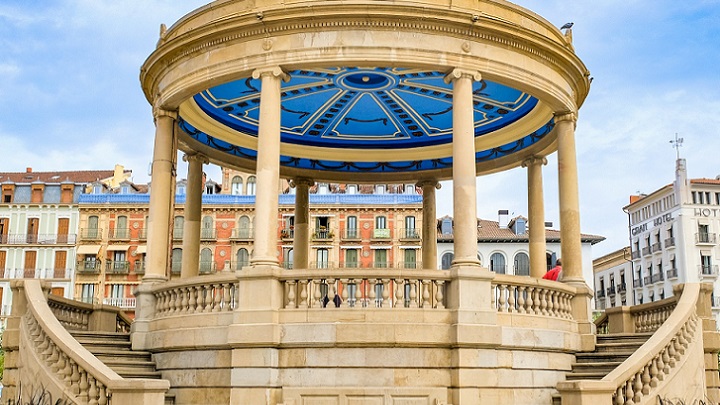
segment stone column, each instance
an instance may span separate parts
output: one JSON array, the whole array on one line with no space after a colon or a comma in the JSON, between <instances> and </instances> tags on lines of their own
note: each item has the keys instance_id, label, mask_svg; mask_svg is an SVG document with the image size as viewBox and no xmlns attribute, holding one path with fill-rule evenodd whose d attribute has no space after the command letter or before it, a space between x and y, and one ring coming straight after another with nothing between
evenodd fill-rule
<instances>
[{"instance_id":1,"label":"stone column","mask_svg":"<svg viewBox=\"0 0 720 405\"><path fill-rule=\"evenodd\" d=\"M149 208L149 220L147 244L147 262L146 273L143 278L143 282L155 282L167 280L167 276L170 240L170 227L174 203L173 177L175 176L175 161L176 147L174 127L177 116L176 112L156 108L154 111L156 130L152 165L151 188Z\"/></svg>"},{"instance_id":2,"label":"stone column","mask_svg":"<svg viewBox=\"0 0 720 405\"><path fill-rule=\"evenodd\" d=\"M546 263L546 245L544 208L542 166L547 164L547 158L534 156L525 160L522 165L528 169L528 205L529 227L529 244L530 276L537 278L541 278L547 272Z\"/></svg>"},{"instance_id":3,"label":"stone column","mask_svg":"<svg viewBox=\"0 0 720 405\"><path fill-rule=\"evenodd\" d=\"M254 79L261 78L261 88L256 171L257 184L255 208L256 224L254 254L250 261L252 266L260 266L265 265L278 266L277 247L279 168L280 146L281 80L290 79L278 66L274 67L255 70L252 75Z\"/></svg>"},{"instance_id":4,"label":"stone column","mask_svg":"<svg viewBox=\"0 0 720 405\"><path fill-rule=\"evenodd\" d=\"M188 172L186 196L184 214L183 243L181 278L193 277L198 275L199 267L199 254L202 202L203 185L202 182L203 164L209 163L206 157L200 154L186 155L182 158L188 163Z\"/></svg>"},{"instance_id":5,"label":"stone column","mask_svg":"<svg viewBox=\"0 0 720 405\"><path fill-rule=\"evenodd\" d=\"M313 179L303 178L297 178L292 180L292 185L296 188L295 199L294 233L293 244L293 269L307 269L309 262L309 237L310 233L309 218L309 189L314 183Z\"/></svg>"},{"instance_id":6,"label":"stone column","mask_svg":"<svg viewBox=\"0 0 720 405\"><path fill-rule=\"evenodd\" d=\"M434 180L426 180L418 183L417 186L422 188L423 192L423 216L422 239L422 268L427 269L437 269L437 235L436 190L441 188L440 183Z\"/></svg>"},{"instance_id":7,"label":"stone column","mask_svg":"<svg viewBox=\"0 0 720 405\"><path fill-rule=\"evenodd\" d=\"M582 268L582 253L580 233L580 226L578 180L574 131L576 123L576 115L572 113L557 114L555 120L558 144L558 175L561 245L561 254L563 273L563 280L567 282L584 282Z\"/></svg>"},{"instance_id":8,"label":"stone column","mask_svg":"<svg viewBox=\"0 0 720 405\"><path fill-rule=\"evenodd\" d=\"M453 142L452 146L453 156L453 181L454 247L455 253L453 265L460 266L468 265L475 266L481 266L477 257L477 219L476 196L476 174L473 100L473 82L481 79L480 72L455 69L444 80L453 82Z\"/></svg>"}]
</instances>

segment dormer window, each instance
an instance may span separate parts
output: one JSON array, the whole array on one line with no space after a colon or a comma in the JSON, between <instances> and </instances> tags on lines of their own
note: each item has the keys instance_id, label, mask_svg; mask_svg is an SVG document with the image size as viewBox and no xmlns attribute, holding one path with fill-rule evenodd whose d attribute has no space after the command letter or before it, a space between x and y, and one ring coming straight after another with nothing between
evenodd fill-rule
<instances>
[{"instance_id":1,"label":"dormer window","mask_svg":"<svg viewBox=\"0 0 720 405\"><path fill-rule=\"evenodd\" d=\"M376 185L375 192L377 194L385 194L386 192L386 186L384 185Z\"/></svg>"},{"instance_id":2,"label":"dormer window","mask_svg":"<svg viewBox=\"0 0 720 405\"><path fill-rule=\"evenodd\" d=\"M415 185L413 184L405 184L404 189L404 194L415 194L416 190L415 189Z\"/></svg>"},{"instance_id":3,"label":"dormer window","mask_svg":"<svg viewBox=\"0 0 720 405\"><path fill-rule=\"evenodd\" d=\"M177 194L182 195L184 195L186 192L185 186L183 185L179 185L177 188Z\"/></svg>"},{"instance_id":4,"label":"dormer window","mask_svg":"<svg viewBox=\"0 0 720 405\"><path fill-rule=\"evenodd\" d=\"M101 194L102 192L102 185L97 184L93 186L93 194Z\"/></svg>"},{"instance_id":5,"label":"dormer window","mask_svg":"<svg viewBox=\"0 0 720 405\"><path fill-rule=\"evenodd\" d=\"M122 187L121 185L120 193L123 194L129 194L130 190L130 187L127 185L123 185Z\"/></svg>"},{"instance_id":6,"label":"dormer window","mask_svg":"<svg viewBox=\"0 0 720 405\"><path fill-rule=\"evenodd\" d=\"M328 194L329 192L329 185L326 183L320 183L318 186L318 194Z\"/></svg>"},{"instance_id":7,"label":"dormer window","mask_svg":"<svg viewBox=\"0 0 720 405\"><path fill-rule=\"evenodd\" d=\"M358 188L357 190L357 185L353 184L348 184L346 190L346 194L357 194Z\"/></svg>"}]
</instances>

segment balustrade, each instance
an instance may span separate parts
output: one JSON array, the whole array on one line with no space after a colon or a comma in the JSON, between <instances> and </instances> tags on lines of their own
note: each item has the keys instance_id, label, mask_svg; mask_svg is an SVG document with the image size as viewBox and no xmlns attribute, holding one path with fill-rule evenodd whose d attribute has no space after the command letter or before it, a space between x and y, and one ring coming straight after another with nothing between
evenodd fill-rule
<instances>
[{"instance_id":1,"label":"balustrade","mask_svg":"<svg viewBox=\"0 0 720 405\"><path fill-rule=\"evenodd\" d=\"M342 229L340 233L341 237L341 239L346 240L360 240L361 238L360 234L360 230L356 228L351 228L349 229Z\"/></svg>"},{"instance_id":2,"label":"balustrade","mask_svg":"<svg viewBox=\"0 0 720 405\"><path fill-rule=\"evenodd\" d=\"M211 277L203 277L200 281L196 279L190 283L185 283L176 285L164 286L154 291L156 301L155 318L168 316L218 312L229 312L235 309L237 305L237 280L233 277L224 277L218 278L214 276L212 280L205 281Z\"/></svg>"},{"instance_id":3,"label":"balustrade","mask_svg":"<svg viewBox=\"0 0 720 405\"><path fill-rule=\"evenodd\" d=\"M130 229L128 228L112 228L108 230L108 239L111 240L129 240L130 238Z\"/></svg>"},{"instance_id":4,"label":"balustrade","mask_svg":"<svg viewBox=\"0 0 720 405\"><path fill-rule=\"evenodd\" d=\"M75 234L2 234L0 237L0 244L16 245L17 244L33 244L52 245L59 244L63 245L68 244L75 244L77 239Z\"/></svg>"},{"instance_id":5,"label":"balustrade","mask_svg":"<svg viewBox=\"0 0 720 405\"><path fill-rule=\"evenodd\" d=\"M572 319L571 302L574 296L574 289L559 283L552 283L558 286L548 284L551 282L516 276L496 276L492 283L492 306L502 313L513 313L548 316L565 319Z\"/></svg>"},{"instance_id":6,"label":"balustrade","mask_svg":"<svg viewBox=\"0 0 720 405\"><path fill-rule=\"evenodd\" d=\"M248 240L254 238L254 233L252 228L234 228L232 234L231 239L238 240Z\"/></svg>"},{"instance_id":7,"label":"balustrade","mask_svg":"<svg viewBox=\"0 0 720 405\"><path fill-rule=\"evenodd\" d=\"M80 239L83 240L98 240L102 239L102 229L94 228L88 228L84 229L80 229Z\"/></svg>"}]
</instances>

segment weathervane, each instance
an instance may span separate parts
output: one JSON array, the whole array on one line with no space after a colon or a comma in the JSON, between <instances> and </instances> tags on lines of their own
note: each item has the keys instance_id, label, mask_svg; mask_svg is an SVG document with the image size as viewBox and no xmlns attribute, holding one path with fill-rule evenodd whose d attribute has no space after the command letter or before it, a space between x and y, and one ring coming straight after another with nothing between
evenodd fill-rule
<instances>
[{"instance_id":1,"label":"weathervane","mask_svg":"<svg viewBox=\"0 0 720 405\"><path fill-rule=\"evenodd\" d=\"M669 141L672 146L672 147L676 149L677 159L679 160L680 158L679 149L682 145L684 140L683 138L678 138L678 134L676 132L675 137L675 139Z\"/></svg>"}]
</instances>

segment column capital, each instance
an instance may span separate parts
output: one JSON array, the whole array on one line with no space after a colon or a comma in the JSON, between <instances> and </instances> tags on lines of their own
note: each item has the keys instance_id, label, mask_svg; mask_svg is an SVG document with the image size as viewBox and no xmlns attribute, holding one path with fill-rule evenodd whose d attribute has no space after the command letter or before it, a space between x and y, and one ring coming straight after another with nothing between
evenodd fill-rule
<instances>
[{"instance_id":1,"label":"column capital","mask_svg":"<svg viewBox=\"0 0 720 405\"><path fill-rule=\"evenodd\" d=\"M264 76L278 77L285 82L289 82L290 76L279 66L274 66L270 67L261 68L257 69L252 72L252 76L255 80Z\"/></svg>"},{"instance_id":2,"label":"column capital","mask_svg":"<svg viewBox=\"0 0 720 405\"><path fill-rule=\"evenodd\" d=\"M536 165L547 165L547 158L542 156L535 156L535 155L525 159L522 163L522 167L528 167Z\"/></svg>"},{"instance_id":3,"label":"column capital","mask_svg":"<svg viewBox=\"0 0 720 405\"><path fill-rule=\"evenodd\" d=\"M422 180L417 182L415 186L423 188L426 187L433 187L438 190L441 189L442 185L437 180L429 179L427 180Z\"/></svg>"},{"instance_id":4,"label":"column capital","mask_svg":"<svg viewBox=\"0 0 720 405\"><path fill-rule=\"evenodd\" d=\"M461 78L466 77L464 78L469 78L474 81L479 81L483 78L480 72L475 70L471 70L459 68L455 68L448 73L444 78L445 83L449 83Z\"/></svg>"},{"instance_id":5,"label":"column capital","mask_svg":"<svg viewBox=\"0 0 720 405\"><path fill-rule=\"evenodd\" d=\"M183 161L188 162L193 161L197 161L201 163L202 164L208 164L210 163L208 157L202 154L198 153L187 153L183 155Z\"/></svg>"},{"instance_id":6,"label":"column capital","mask_svg":"<svg viewBox=\"0 0 720 405\"><path fill-rule=\"evenodd\" d=\"M158 107L154 107L153 110L153 116L155 120L161 117L168 117L174 120L177 120L178 114L179 113L175 110L169 110Z\"/></svg>"},{"instance_id":7,"label":"column capital","mask_svg":"<svg viewBox=\"0 0 720 405\"><path fill-rule=\"evenodd\" d=\"M304 186L311 187L316 183L313 179L304 177L296 177L298 178L293 178L288 181L290 187L295 188L302 185Z\"/></svg>"},{"instance_id":8,"label":"column capital","mask_svg":"<svg viewBox=\"0 0 720 405\"><path fill-rule=\"evenodd\" d=\"M562 112L558 112L554 113L555 123L560 122L567 121L572 122L576 125L577 119L577 113L570 111L564 111Z\"/></svg>"}]
</instances>

